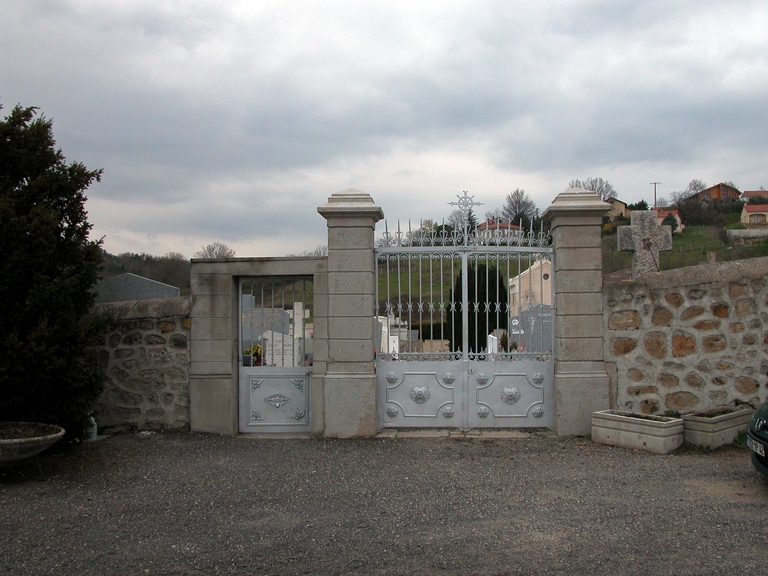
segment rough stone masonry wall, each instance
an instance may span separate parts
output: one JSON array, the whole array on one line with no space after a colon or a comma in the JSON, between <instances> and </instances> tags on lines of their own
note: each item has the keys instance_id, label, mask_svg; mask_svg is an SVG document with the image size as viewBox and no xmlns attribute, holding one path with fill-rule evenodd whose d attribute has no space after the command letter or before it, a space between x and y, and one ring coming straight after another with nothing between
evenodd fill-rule
<instances>
[{"instance_id":1,"label":"rough stone masonry wall","mask_svg":"<svg viewBox=\"0 0 768 576\"><path fill-rule=\"evenodd\" d=\"M144 430L189 430L189 414L190 303L188 298L170 298L98 304L93 312L107 316L107 331L102 336L99 352L100 363L105 370L104 390L96 405L95 416L99 430L123 426Z\"/></svg>"},{"instance_id":2,"label":"rough stone masonry wall","mask_svg":"<svg viewBox=\"0 0 768 576\"><path fill-rule=\"evenodd\" d=\"M709 264L662 272L639 281L604 285L604 312L605 356L612 387L613 403L617 408L646 413L662 413L669 410L687 413L715 406L745 403L755 406L766 398L766 374L768 370L768 258Z\"/></svg>"}]
</instances>

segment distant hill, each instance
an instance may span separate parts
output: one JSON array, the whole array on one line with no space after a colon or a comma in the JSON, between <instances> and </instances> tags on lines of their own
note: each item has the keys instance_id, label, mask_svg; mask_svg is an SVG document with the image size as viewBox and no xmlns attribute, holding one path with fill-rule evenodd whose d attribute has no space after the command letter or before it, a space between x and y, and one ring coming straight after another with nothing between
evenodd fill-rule
<instances>
[{"instance_id":1,"label":"distant hill","mask_svg":"<svg viewBox=\"0 0 768 576\"><path fill-rule=\"evenodd\" d=\"M180 288L180 296L190 295L190 260L185 258L182 254L170 253L163 256L156 256L145 254L126 253L114 255L102 250L103 262L101 269L101 279L107 279L125 273L131 273Z\"/></svg>"}]
</instances>

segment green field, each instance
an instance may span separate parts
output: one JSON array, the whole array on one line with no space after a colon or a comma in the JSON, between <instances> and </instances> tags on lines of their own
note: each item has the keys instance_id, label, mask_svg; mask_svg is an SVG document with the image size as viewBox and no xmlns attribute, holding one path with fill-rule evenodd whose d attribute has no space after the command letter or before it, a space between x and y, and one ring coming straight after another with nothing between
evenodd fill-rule
<instances>
[{"instance_id":1,"label":"green field","mask_svg":"<svg viewBox=\"0 0 768 576\"><path fill-rule=\"evenodd\" d=\"M673 235L673 249L669 252L661 252L660 257L660 270L666 270L690 266L706 262L709 252L715 252L717 261L727 261L759 257L768 255L768 243L763 243L751 245L731 244L726 243L725 228L718 226L687 226L684 232ZM608 273L627 268L632 268L632 253L617 252L617 233L602 237L603 253L603 273ZM738 222L738 214L729 214L727 228L736 228L740 226Z\"/></svg>"}]
</instances>

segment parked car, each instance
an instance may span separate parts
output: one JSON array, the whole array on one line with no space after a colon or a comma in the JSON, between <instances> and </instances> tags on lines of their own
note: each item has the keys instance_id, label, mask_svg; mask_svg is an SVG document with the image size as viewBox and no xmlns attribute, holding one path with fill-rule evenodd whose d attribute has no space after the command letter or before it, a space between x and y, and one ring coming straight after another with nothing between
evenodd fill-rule
<instances>
[{"instance_id":1,"label":"parked car","mask_svg":"<svg viewBox=\"0 0 768 576\"><path fill-rule=\"evenodd\" d=\"M768 451L768 401L765 401L755 412L748 426L746 443L751 450L751 457L753 466L761 473L768 478L768 458L765 456Z\"/></svg>"}]
</instances>

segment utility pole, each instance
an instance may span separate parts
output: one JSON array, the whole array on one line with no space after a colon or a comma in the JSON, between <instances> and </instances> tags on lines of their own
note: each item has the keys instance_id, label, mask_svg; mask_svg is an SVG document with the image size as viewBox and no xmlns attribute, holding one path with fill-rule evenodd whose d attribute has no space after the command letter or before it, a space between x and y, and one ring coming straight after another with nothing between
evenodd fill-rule
<instances>
[{"instance_id":1,"label":"utility pole","mask_svg":"<svg viewBox=\"0 0 768 576\"><path fill-rule=\"evenodd\" d=\"M657 200L656 197L657 185L662 183L660 182L651 182L650 185L651 183L654 187L654 204L653 206L654 210L657 206L656 205Z\"/></svg>"}]
</instances>

